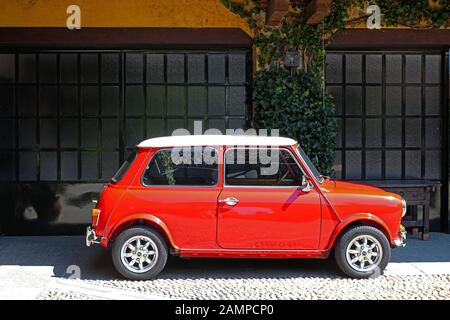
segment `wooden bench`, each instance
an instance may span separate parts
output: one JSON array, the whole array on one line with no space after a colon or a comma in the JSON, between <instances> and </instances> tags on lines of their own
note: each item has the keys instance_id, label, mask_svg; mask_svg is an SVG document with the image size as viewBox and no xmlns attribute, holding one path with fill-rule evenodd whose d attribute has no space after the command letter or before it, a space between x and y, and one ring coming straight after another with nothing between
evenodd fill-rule
<instances>
[{"instance_id":1,"label":"wooden bench","mask_svg":"<svg viewBox=\"0 0 450 320\"><path fill-rule=\"evenodd\" d=\"M399 194L406 200L408 208L407 213L403 219L402 223L405 227L410 229L413 234L420 230L422 233L422 240L429 240L429 225L430 203L431 193L435 191L440 185L440 183L436 181L426 180L367 180L359 182L372 185L382 188L387 191ZM419 219L418 214L418 209L421 205L422 209L422 219Z\"/></svg>"}]
</instances>

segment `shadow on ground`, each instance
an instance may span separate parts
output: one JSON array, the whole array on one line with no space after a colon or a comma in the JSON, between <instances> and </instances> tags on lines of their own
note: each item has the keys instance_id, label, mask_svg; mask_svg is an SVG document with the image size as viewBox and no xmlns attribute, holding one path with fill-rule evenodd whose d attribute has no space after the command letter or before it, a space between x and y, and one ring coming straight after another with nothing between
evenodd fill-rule
<instances>
[{"instance_id":1,"label":"shadow on ground","mask_svg":"<svg viewBox=\"0 0 450 320\"><path fill-rule=\"evenodd\" d=\"M109 252L97 246L89 248L85 247L83 237L59 237L6 237L0 238L0 265L39 266L52 266L55 277L70 278L79 267L81 279L92 280L104 280L123 279L114 269ZM338 278L342 276L333 260L268 259L183 259L171 257L160 278L174 279L205 278L211 279L220 278L236 279L241 278L256 278L315 277ZM406 248L393 250L392 262L450 262L450 235L433 233L430 241L422 241L417 237L411 237Z\"/></svg>"}]
</instances>

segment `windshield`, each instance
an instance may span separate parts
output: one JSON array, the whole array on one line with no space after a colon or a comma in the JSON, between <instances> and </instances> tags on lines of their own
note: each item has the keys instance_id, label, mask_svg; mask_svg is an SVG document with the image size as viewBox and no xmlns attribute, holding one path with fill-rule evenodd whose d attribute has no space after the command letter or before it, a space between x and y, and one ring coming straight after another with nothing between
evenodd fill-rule
<instances>
[{"instance_id":1,"label":"windshield","mask_svg":"<svg viewBox=\"0 0 450 320\"><path fill-rule=\"evenodd\" d=\"M299 154L306 164L314 176L316 180L320 183L322 183L324 179L323 177L314 165L308 156L300 146L299 147L298 145L297 150Z\"/></svg>"},{"instance_id":2,"label":"windshield","mask_svg":"<svg viewBox=\"0 0 450 320\"><path fill-rule=\"evenodd\" d=\"M127 171L136 157L137 154L136 150L132 152L128 158L122 165L116 173L111 180L114 183L118 183L116 182L120 181Z\"/></svg>"}]
</instances>

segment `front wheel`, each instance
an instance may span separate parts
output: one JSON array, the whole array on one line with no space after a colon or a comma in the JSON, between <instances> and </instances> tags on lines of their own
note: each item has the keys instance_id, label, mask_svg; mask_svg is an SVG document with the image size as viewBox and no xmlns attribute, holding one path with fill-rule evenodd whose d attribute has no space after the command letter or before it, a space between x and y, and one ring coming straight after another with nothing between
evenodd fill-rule
<instances>
[{"instance_id":1,"label":"front wheel","mask_svg":"<svg viewBox=\"0 0 450 320\"><path fill-rule=\"evenodd\" d=\"M164 240L158 233L147 227L133 227L122 232L116 239L113 244L112 251L112 257L114 265L118 272L126 278L133 280L147 280L156 277L164 268L167 261L168 251L167 246Z\"/></svg>"},{"instance_id":2,"label":"front wheel","mask_svg":"<svg viewBox=\"0 0 450 320\"><path fill-rule=\"evenodd\" d=\"M388 240L382 231L376 228L368 226L357 226L344 232L337 242L335 249L335 256L337 264L344 273L353 278L366 278L375 277L381 275L386 267L390 260L391 250Z\"/></svg>"}]
</instances>

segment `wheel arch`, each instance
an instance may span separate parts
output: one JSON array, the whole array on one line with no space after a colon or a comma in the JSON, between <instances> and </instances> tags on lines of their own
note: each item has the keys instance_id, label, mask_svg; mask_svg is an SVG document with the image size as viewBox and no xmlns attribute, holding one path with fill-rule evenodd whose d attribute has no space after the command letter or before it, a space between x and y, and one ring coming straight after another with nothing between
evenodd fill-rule
<instances>
[{"instance_id":1,"label":"wheel arch","mask_svg":"<svg viewBox=\"0 0 450 320\"><path fill-rule=\"evenodd\" d=\"M356 226L369 226L374 227L382 231L388 240L391 245L393 242L393 238L391 234L387 225L378 217L372 214L368 213L359 213L350 216L341 221L336 227L333 232L327 247L327 251L333 250L336 244L337 239L346 231Z\"/></svg>"},{"instance_id":2,"label":"wheel arch","mask_svg":"<svg viewBox=\"0 0 450 320\"><path fill-rule=\"evenodd\" d=\"M165 223L160 219L152 214L144 213L140 213L131 215L117 222L111 229L105 243L106 246L110 246L110 245L122 231L131 227L136 226L146 226L154 230L160 234L166 242L168 246L178 252L179 248L175 243L172 235L169 229Z\"/></svg>"}]
</instances>

